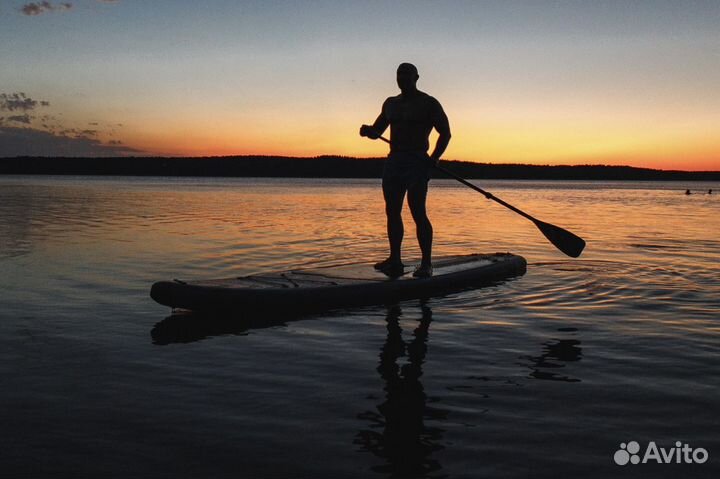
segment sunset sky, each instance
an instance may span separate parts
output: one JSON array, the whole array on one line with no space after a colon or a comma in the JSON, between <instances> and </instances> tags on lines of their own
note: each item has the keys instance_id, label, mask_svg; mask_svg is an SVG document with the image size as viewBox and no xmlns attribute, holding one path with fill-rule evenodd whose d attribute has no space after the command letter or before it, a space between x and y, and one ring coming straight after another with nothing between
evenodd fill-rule
<instances>
[{"instance_id":1,"label":"sunset sky","mask_svg":"<svg viewBox=\"0 0 720 479\"><path fill-rule=\"evenodd\" d=\"M449 116L454 137L444 157L449 159L501 163L568 164L624 164L665 169L720 170L720 1L391 1L291 1L81 0L42 2L0 0L0 156L215 155L251 154L383 156L388 146L359 137L358 126L374 121L385 98L398 93L394 69L404 60L418 65L420 89L438 98Z\"/></svg>"}]
</instances>

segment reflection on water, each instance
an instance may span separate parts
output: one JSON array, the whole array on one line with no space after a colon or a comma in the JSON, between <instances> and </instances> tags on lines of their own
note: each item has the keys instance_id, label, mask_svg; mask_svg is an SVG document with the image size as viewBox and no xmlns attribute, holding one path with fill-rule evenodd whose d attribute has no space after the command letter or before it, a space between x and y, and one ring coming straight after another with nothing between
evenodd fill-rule
<instances>
[{"instance_id":1,"label":"reflection on water","mask_svg":"<svg viewBox=\"0 0 720 479\"><path fill-rule=\"evenodd\" d=\"M283 325L290 321L308 318L303 316L293 317L285 315L271 316L240 317L231 315L203 314L190 312L176 311L171 315L154 325L151 334L153 344L160 345L191 343L218 336L231 335L242 335L247 334L249 330L266 328Z\"/></svg>"},{"instance_id":2,"label":"reflection on water","mask_svg":"<svg viewBox=\"0 0 720 479\"><path fill-rule=\"evenodd\" d=\"M580 382L580 379L571 377L561 374L566 362L570 362L579 361L582 356L581 341L573 339L566 339L554 340L556 339L543 343L543 351L541 355L537 356L526 356L521 358L531 361L531 370L530 377L535 379L574 382ZM574 328L562 328L566 331L570 330L574 331Z\"/></svg>"},{"instance_id":3,"label":"reflection on water","mask_svg":"<svg viewBox=\"0 0 720 479\"><path fill-rule=\"evenodd\" d=\"M714 378L720 366L720 214L720 195L684 195L684 189L720 189L717 185L494 181L477 183L540 219L564 226L589 241L580 260L565 259L526 221L459 185L432 180L429 201L438 255L510 251L528 258L528 274L499 285L433 298L419 310L415 302L400 303L400 308L366 307L298 318L172 316L148 297L152 282L174 278L216 278L380 258L386 254L384 216L379 180L342 180L106 178L0 178L0 197L0 397L0 461L7 477L102 477L110 470L141 478L162 470L169 477L367 477L371 476L532 477L551 470L554 477L614 477L619 471L611 459L621 440L689 441L712 452L720 450L717 427L719 388ZM410 262L419 257L415 241L407 241L404 257ZM697 476L718 477L718 465L707 463ZM647 474L677 476L679 468L667 468Z\"/></svg>"},{"instance_id":4,"label":"reflection on water","mask_svg":"<svg viewBox=\"0 0 720 479\"><path fill-rule=\"evenodd\" d=\"M441 443L444 430L440 427L427 425L428 421L439 423L447 418L448 412L436 404L430 406L421 380L428 346L429 330L432 319L432 310L427 304L421 303L416 325L412 332L403 335L401 321L411 321L413 317L403 317L401 306L397 304L388 306L385 320L387 334L379 355L379 362L376 369L383 381L384 398L377 406L376 411L367 411L357 416L367 424L356 436L354 443L383 460L383 464L372 467L372 471L399 477L424 477L443 468L432 453L443 449ZM280 326L299 321L311 321L315 315L237 316L208 315L186 312L176 312L155 325L151 333L155 345L192 343L213 337L232 335L246 335L253 331ZM410 306L406 310L415 311Z\"/></svg>"},{"instance_id":5,"label":"reflection on water","mask_svg":"<svg viewBox=\"0 0 720 479\"><path fill-rule=\"evenodd\" d=\"M440 450L443 431L440 427L427 425L425 421L441 421L447 417L447 411L437 406L430 406L421 381L428 344L429 327L432 320L432 310L426 305L421 306L422 315L412 334L412 339L404 339L400 321L402 314L400 306L396 305L387 309L387 337L380 352L377 370L384 382L385 399L377 406L377 411L367 411L357 416L370 424L369 429L363 429L357 435L355 443L383 460L385 464L371 468L376 472L390 474L394 477L423 477L442 468L440 463L432 457L433 452ZM401 358L406 358L407 363L399 365Z\"/></svg>"}]
</instances>

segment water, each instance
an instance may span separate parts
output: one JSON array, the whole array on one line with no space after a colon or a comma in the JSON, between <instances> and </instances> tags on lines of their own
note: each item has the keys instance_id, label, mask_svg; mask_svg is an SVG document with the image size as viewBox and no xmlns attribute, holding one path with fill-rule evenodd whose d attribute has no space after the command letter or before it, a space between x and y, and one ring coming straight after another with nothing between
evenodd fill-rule
<instances>
[{"instance_id":1,"label":"water","mask_svg":"<svg viewBox=\"0 0 720 479\"><path fill-rule=\"evenodd\" d=\"M481 181L489 191L545 221L564 226L589 242L581 259L570 259L553 249L531 223L449 180L433 182L428 206L436 231L436 254L510 251L528 258L528 275L493 287L436 298L285 319L281 324L249 329L232 320L163 322L170 312L147 297L152 282L172 278L213 278L385 256L383 209L378 181L49 177L1 177L0 182L0 360L0 469L5 477L496 477L717 477L719 472L720 258L720 195L701 194L718 184ZM669 449L678 441L709 452L706 464L615 464L612 457L622 444L632 440ZM419 255L407 213L405 260L416 261Z\"/></svg>"}]
</instances>

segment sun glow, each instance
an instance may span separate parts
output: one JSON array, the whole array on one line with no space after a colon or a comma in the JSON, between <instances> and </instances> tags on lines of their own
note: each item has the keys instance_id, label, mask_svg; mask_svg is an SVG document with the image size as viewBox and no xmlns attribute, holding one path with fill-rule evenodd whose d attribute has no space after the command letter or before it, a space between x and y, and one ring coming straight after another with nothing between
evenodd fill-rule
<instances>
[{"instance_id":1,"label":"sun glow","mask_svg":"<svg viewBox=\"0 0 720 479\"><path fill-rule=\"evenodd\" d=\"M374 121L385 98L398 93L394 72L400 62L411 61L419 67L419 88L440 100L450 119L453 136L445 158L477 162L549 164L625 164L663 169L720 170L720 141L716 139L720 115L720 65L717 61L720 3L703 1L683 8L650 2L568 2L548 10L526 2L428 2L412 10L394 1L378 10L344 2L328 4L233 2L200 11L183 1L170 9L158 2L82 2L64 12L44 7L25 15L21 9L4 8L0 17L0 40L5 68L0 69L0 156L176 156L257 155L378 157L387 154L388 145L358 137L359 125Z\"/></svg>"}]
</instances>

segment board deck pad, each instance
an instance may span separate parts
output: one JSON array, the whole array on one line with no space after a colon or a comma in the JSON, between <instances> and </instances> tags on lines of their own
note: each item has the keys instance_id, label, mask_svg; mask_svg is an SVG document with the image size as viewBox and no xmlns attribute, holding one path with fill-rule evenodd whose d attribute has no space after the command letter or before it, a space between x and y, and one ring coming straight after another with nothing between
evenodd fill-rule
<instances>
[{"instance_id":1,"label":"board deck pad","mask_svg":"<svg viewBox=\"0 0 720 479\"><path fill-rule=\"evenodd\" d=\"M507 253L495 253L442 257L434 259L434 275L429 278L416 278L412 276L413 268L406 265L404 275L393 279L373 268L372 264L355 262L334 266L296 269L287 271L230 278L192 281L179 280L163 281L154 284L151 290L151 297L159 303L168 306L198 311L229 310L256 312L275 310L319 310L381 303L400 300L433 296L496 282L525 273L526 265L524 258Z\"/></svg>"}]
</instances>

